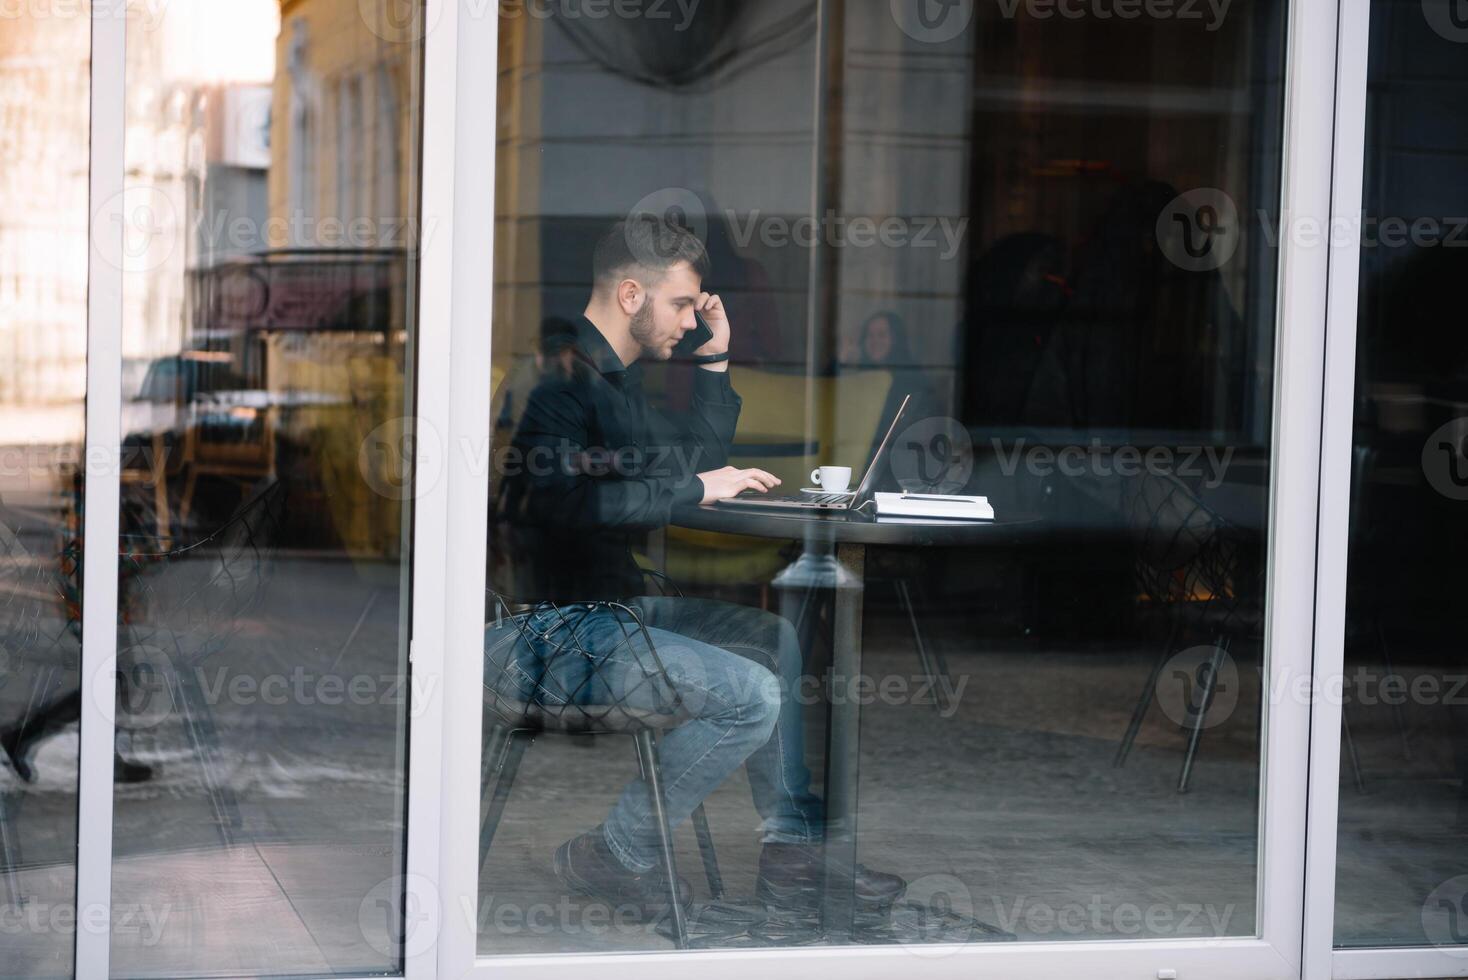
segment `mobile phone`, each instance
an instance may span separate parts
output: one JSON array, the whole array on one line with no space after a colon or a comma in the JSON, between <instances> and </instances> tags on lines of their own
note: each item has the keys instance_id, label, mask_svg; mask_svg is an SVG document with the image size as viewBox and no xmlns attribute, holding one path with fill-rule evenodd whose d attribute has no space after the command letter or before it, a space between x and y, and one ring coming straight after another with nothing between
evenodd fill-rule
<instances>
[{"instance_id":1,"label":"mobile phone","mask_svg":"<svg viewBox=\"0 0 1468 980\"><path fill-rule=\"evenodd\" d=\"M688 358L694 356L694 352L709 342L715 335L699 312L695 310L696 324L695 328L687 333L674 348L673 356L677 358Z\"/></svg>"}]
</instances>

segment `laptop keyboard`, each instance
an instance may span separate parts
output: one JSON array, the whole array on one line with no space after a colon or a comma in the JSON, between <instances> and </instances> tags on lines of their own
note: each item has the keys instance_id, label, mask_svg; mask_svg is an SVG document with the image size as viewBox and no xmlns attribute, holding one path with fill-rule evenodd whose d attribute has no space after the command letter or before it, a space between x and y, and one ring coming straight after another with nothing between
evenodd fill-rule
<instances>
[{"instance_id":1,"label":"laptop keyboard","mask_svg":"<svg viewBox=\"0 0 1468 980\"><path fill-rule=\"evenodd\" d=\"M778 501L795 501L828 504L840 503L848 500L851 495L847 493L818 494L814 493L784 494L772 494L751 490L746 490L737 495L735 499L743 500Z\"/></svg>"}]
</instances>

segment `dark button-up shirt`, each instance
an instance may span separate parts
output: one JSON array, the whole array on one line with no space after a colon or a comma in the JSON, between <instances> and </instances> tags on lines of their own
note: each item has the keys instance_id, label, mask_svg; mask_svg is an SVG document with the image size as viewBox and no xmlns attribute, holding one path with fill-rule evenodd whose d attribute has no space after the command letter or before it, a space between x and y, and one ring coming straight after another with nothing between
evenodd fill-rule
<instances>
[{"instance_id":1,"label":"dark button-up shirt","mask_svg":"<svg viewBox=\"0 0 1468 980\"><path fill-rule=\"evenodd\" d=\"M530 395L509 451L496 456L501 484L496 489L496 545L494 585L501 593L519 600L568 602L625 598L646 592L631 549L650 530L667 525L674 506L700 502L704 489L696 474L725 466L742 404L726 373L696 369L691 411L672 418L647 404L640 365L626 366L591 321L580 318L568 368L554 359Z\"/></svg>"}]
</instances>

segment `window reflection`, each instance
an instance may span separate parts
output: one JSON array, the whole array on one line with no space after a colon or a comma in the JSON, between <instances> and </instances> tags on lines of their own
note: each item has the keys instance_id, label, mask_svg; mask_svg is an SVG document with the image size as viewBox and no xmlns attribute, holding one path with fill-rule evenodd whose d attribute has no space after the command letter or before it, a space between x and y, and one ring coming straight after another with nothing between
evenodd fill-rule
<instances>
[{"instance_id":1,"label":"window reflection","mask_svg":"<svg viewBox=\"0 0 1468 980\"><path fill-rule=\"evenodd\" d=\"M501 16L493 403L495 440L485 674L487 765L482 814L480 953L669 949L680 938L667 866L678 867L688 946L1157 938L1254 933L1262 627L1271 443L1283 5L1237 5L1208 24L1173 16L1078 20L975 7L965 23L912 22L886 5L763 3L697 11L684 27L646 17ZM988 538L887 531L885 540L719 518L698 509L721 465L771 474L786 492L810 485L817 466L848 466L854 486L875 457L873 490L986 495L997 519ZM683 748L704 719L649 653L766 676L782 691L771 734L731 763L683 766ZM686 272L719 297L731 327L727 376L684 352L665 360L622 338L645 299L653 311ZM650 219L698 238L710 268L637 263L634 291L609 304L595 248L616 222ZM827 846L812 866L779 851L759 753L780 746ZM654 715L668 781L671 860L652 835L650 761L618 697L637 690L667 700L629 705ZM709 467L590 472L586 449L703 447ZM764 622L798 650L761 658L752 648ZM617 630L633 613L650 629L641 646ZM740 637L715 634L724 616L748 621ZM849 698L864 690L857 745ZM889 455L879 447L906 400ZM870 901L893 880L896 900Z\"/></svg>"},{"instance_id":2,"label":"window reflection","mask_svg":"<svg viewBox=\"0 0 1468 980\"><path fill-rule=\"evenodd\" d=\"M1467 666L1450 610L1437 599L1463 580L1458 555L1468 483L1464 438L1468 433L1468 350L1456 325L1457 294L1468 259L1465 200L1455 165L1467 148L1460 96L1468 87L1461 42L1467 37L1446 6L1374 3L1371 16L1349 552L1335 940L1339 947L1460 945L1468 940L1463 917L1468 888L1460 863L1468 822L1468 716L1463 695Z\"/></svg>"},{"instance_id":3,"label":"window reflection","mask_svg":"<svg viewBox=\"0 0 1468 980\"><path fill-rule=\"evenodd\" d=\"M73 574L82 559L71 475L83 455L85 422L88 148L89 25L85 17L56 17L26 12L8 16L0 36L0 141L7 164L0 173L0 504L0 975L69 978L73 972L75 885L78 749L74 723L79 712L81 600Z\"/></svg>"},{"instance_id":4,"label":"window reflection","mask_svg":"<svg viewBox=\"0 0 1468 980\"><path fill-rule=\"evenodd\" d=\"M409 461L402 457L403 417L409 413L414 260L421 32L382 30L388 0L253 0L222 5L176 1L128 22L124 304L122 535L119 544L119 725L132 767L114 788L113 909L134 910L149 927L112 932L112 973L123 977L357 975L400 971L404 955L401 907L406 779L405 623Z\"/></svg>"}]
</instances>

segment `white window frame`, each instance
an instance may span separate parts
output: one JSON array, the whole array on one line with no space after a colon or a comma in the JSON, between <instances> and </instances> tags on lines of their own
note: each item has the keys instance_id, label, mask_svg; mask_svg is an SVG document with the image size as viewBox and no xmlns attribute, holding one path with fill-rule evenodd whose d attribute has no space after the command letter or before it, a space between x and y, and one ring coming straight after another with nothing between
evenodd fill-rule
<instances>
[{"instance_id":1,"label":"white window frame","mask_svg":"<svg viewBox=\"0 0 1468 980\"><path fill-rule=\"evenodd\" d=\"M96 4L92 12L89 210L91 225L88 276L88 336L85 469L83 636L76 908L80 911L111 908L113 757L118 564L115 547L119 534L124 239L126 28L131 18L118 17L108 5ZM410 686L406 856L403 880L407 980L436 980L440 953L432 942L414 942L414 929L439 909L434 892L441 862L439 824L442 783L445 580L450 573L447 486L432 455L415 460L412 631L409 642ZM452 0L425 0L422 165L416 376L415 385L419 430L447 432L451 235L454 210L455 59L452 33L430 29L454 5ZM75 933L75 977L79 980L110 980L110 931L78 927Z\"/></svg>"},{"instance_id":2,"label":"white window frame","mask_svg":"<svg viewBox=\"0 0 1468 980\"><path fill-rule=\"evenodd\" d=\"M1351 489L1352 441L1355 413L1356 355L1371 0L1340 0L1341 8L1333 162L1326 367L1320 508L1321 537L1317 559L1315 661L1315 678L1343 679ZM1461 948L1410 947L1337 949L1334 945L1342 705L1338 697L1317 698L1311 718L1312 753L1307 862L1304 980L1375 980L1468 977L1468 950ZM1323 691L1340 690L1339 685L1321 684ZM1351 235L1334 233L1349 228Z\"/></svg>"},{"instance_id":3,"label":"white window frame","mask_svg":"<svg viewBox=\"0 0 1468 980\"><path fill-rule=\"evenodd\" d=\"M615 977L746 977L751 969L781 976L827 968L874 979L914 967L933 977L968 976L978 969L1007 977L1154 976L1169 968L1186 977L1302 977L1306 980L1468 976L1468 959L1433 948L1334 950L1333 938L1340 706L1327 697L1306 705L1281 697L1266 714L1259 881L1260 937L1252 939L998 944L912 950L898 947L476 957L477 869L477 830L481 733L479 689L488 475L481 458L488 441L497 73L497 8L427 0L424 67L422 226L418 328L417 423L443 455L419 459L414 528L411 666L416 677L409 759L407 909L427 916L436 942L416 943L405 974L414 980L467 976L540 977L590 967ZM1341 675L1359 252L1354 241L1315 246L1285 232L1280 239L1268 644L1269 692L1287 691L1293 679ZM1294 0L1289 13L1281 221L1355 221L1361 202L1369 0ZM88 333L87 460L85 525L86 540L107 542L118 536L119 458L125 43L125 19L99 16L93 20ZM117 565L110 548L92 548L84 555L83 683L76 898L79 909L109 906L111 884L113 673ZM105 980L111 952L106 932L76 931L76 977Z\"/></svg>"},{"instance_id":4,"label":"white window frame","mask_svg":"<svg viewBox=\"0 0 1468 980\"><path fill-rule=\"evenodd\" d=\"M105 909L110 923L113 810L113 768L116 680L118 569L116 546L120 531L121 364L124 275L125 19L107 16L94 7L91 34L88 308L87 376L84 487L83 561L80 750L78 788L76 895L77 921ZM76 928L74 975L81 980L107 980L110 956L110 929Z\"/></svg>"},{"instance_id":5,"label":"white window frame","mask_svg":"<svg viewBox=\"0 0 1468 980\"><path fill-rule=\"evenodd\" d=\"M1156 977L1171 969L1186 978L1297 978L1301 976L1310 704L1282 697L1265 712L1259 891L1260 935L1256 938L1160 941L975 944L942 948L874 947L478 957L476 951L478 822L480 793L482 611L484 606L487 468L479 464L490 438L489 373L491 336L498 23L492 6L481 16L450 3L434 28L439 47L428 55L431 67L451 43L458 56L454 195L453 268L447 440L448 520L460 552L446 579L444 747L441 835L439 974L445 977L556 978L590 969L613 980L699 977L796 976L816 971L851 978L884 978L913 969L933 978L991 975L1015 978L1068 976ZM1310 673L1314 618L1328 255L1285 236L1280 245L1267 641L1268 691L1286 691L1290 682ZM1288 18L1282 212L1325 220L1330 214L1330 185L1322 177L1331 168L1336 70L1337 0L1293 0Z\"/></svg>"}]
</instances>

